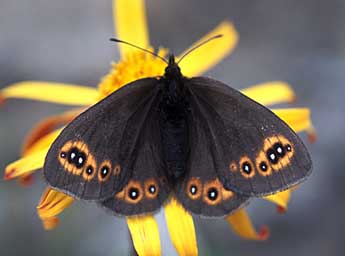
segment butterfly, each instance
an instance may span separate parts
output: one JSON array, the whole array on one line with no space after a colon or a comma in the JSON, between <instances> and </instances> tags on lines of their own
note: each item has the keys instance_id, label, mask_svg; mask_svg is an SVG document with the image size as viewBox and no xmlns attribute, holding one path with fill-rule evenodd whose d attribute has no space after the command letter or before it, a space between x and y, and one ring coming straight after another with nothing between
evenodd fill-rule
<instances>
[{"instance_id":1,"label":"butterfly","mask_svg":"<svg viewBox=\"0 0 345 256\"><path fill-rule=\"evenodd\" d=\"M246 203L252 197L259 197L272 194L289 188L303 181L311 173L312 163L306 147L298 136L278 117L268 109L220 81L204 77L187 78L183 76L174 56L170 54L164 75L136 80L116 91L81 114L65 127L50 148L46 157L44 167L44 176L50 186L76 198L91 201L95 201L115 214L129 216L150 213L160 209L171 196L176 197L186 210L194 214L210 217L218 217L228 215Z\"/></svg>"}]
</instances>

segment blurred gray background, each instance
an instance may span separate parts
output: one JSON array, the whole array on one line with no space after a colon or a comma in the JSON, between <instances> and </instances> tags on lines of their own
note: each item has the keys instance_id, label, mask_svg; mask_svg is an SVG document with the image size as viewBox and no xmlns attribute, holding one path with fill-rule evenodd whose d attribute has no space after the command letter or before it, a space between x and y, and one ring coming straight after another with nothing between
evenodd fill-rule
<instances>
[{"instance_id":1,"label":"blurred gray background","mask_svg":"<svg viewBox=\"0 0 345 256\"><path fill-rule=\"evenodd\" d=\"M314 173L293 195L288 212L284 215L279 215L272 204L259 199L253 201L248 208L256 227L266 223L271 229L271 238L266 242L247 241L235 236L223 220L195 220L198 238L200 255L344 255L345 219L345 169L344 165L345 139L345 0L289 0L231 1L181 0L169 1L147 0L147 11L152 45L167 47L178 54L224 19L233 20L240 35L240 42L235 52L207 74L238 88L243 88L252 84L273 80L285 80L293 86L298 97L297 106L311 107L313 120L318 133L318 142L312 145L308 144L314 163ZM119 60L117 46L109 42L108 38L113 35L111 0L62 0L56 1L28 0L24 1L0 0L0 88L12 83L24 80L47 80L96 86L100 78L108 72L111 60ZM43 230L35 209L45 185L39 172L35 176L35 185L26 189L13 182L0 181L0 255L128 255L128 234L124 219L109 216L93 204L77 202L61 215L61 224L56 230L49 232ZM12 100L0 108L0 169L3 170L6 164L18 158L21 143L27 131L41 118L69 109L63 106L19 100ZM173 248L167 237L166 228L162 225L162 243L164 255L174 255Z\"/></svg>"}]
</instances>

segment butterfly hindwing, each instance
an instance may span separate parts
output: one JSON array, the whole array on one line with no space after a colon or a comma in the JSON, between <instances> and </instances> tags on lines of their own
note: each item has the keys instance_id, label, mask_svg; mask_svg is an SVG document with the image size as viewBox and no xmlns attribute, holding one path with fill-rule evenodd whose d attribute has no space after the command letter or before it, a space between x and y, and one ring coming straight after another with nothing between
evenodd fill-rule
<instances>
[{"instance_id":1,"label":"butterfly hindwing","mask_svg":"<svg viewBox=\"0 0 345 256\"><path fill-rule=\"evenodd\" d=\"M209 78L198 77L188 80L187 85L191 94L191 102L194 119L200 119L200 123L194 122L200 130L204 130L207 134L204 141L199 141L199 145L193 145L193 147L205 145L205 152L198 158L191 156L192 168L193 170L193 162L197 162L208 156L213 163L218 177L225 188L247 196L261 196L274 193L288 188L304 180L311 171L311 162L310 157L302 141L285 123L269 110L263 106L243 95L239 92L220 82ZM206 172L206 166L199 166L199 172ZM192 140L199 133L193 133Z\"/></svg>"},{"instance_id":2,"label":"butterfly hindwing","mask_svg":"<svg viewBox=\"0 0 345 256\"><path fill-rule=\"evenodd\" d=\"M248 197L240 195L230 190L224 188L218 177L216 170L216 164L212 156L213 152L208 151L212 148L212 140L209 140L209 136L207 130L203 129L206 122L195 107L191 103L191 110L189 120L190 151L187 172L182 181L178 182L175 193L177 198L187 210L195 214L210 217L218 217L228 215L243 205L248 201Z\"/></svg>"},{"instance_id":3,"label":"butterfly hindwing","mask_svg":"<svg viewBox=\"0 0 345 256\"><path fill-rule=\"evenodd\" d=\"M136 156L136 147L140 138L141 130L147 119L158 93L156 78L147 78L130 83L82 113L64 129L52 145L46 157L44 168L44 176L51 186L75 197L87 200L103 200L122 190L132 175L132 161Z\"/></svg>"},{"instance_id":4,"label":"butterfly hindwing","mask_svg":"<svg viewBox=\"0 0 345 256\"><path fill-rule=\"evenodd\" d=\"M133 170L130 179L124 188L118 193L101 203L101 205L111 211L113 214L130 216L153 212L159 209L170 194L170 186L169 186L165 171L165 164L163 160L162 153L161 135L160 133L158 113L157 109L153 109L150 113L148 118L142 128L140 138L137 145L137 149L135 154L136 158L133 159Z\"/></svg>"}]
</instances>

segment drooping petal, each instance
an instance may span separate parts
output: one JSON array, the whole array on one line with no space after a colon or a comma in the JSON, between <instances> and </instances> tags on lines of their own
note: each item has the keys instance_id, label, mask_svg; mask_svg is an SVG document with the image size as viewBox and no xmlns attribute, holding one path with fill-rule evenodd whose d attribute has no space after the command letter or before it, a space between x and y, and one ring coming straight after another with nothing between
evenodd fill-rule
<instances>
[{"instance_id":1,"label":"drooping petal","mask_svg":"<svg viewBox=\"0 0 345 256\"><path fill-rule=\"evenodd\" d=\"M243 238L251 240L265 240L267 239L269 235L269 231L268 227L264 226L259 231L256 231L245 209L241 209L230 215L229 216L225 218L236 234Z\"/></svg>"},{"instance_id":2,"label":"drooping petal","mask_svg":"<svg viewBox=\"0 0 345 256\"><path fill-rule=\"evenodd\" d=\"M42 137L33 144L28 148L26 150L24 153L24 156L26 156L50 147L51 145L61 132L62 131L62 127L61 129L56 130Z\"/></svg>"},{"instance_id":3,"label":"drooping petal","mask_svg":"<svg viewBox=\"0 0 345 256\"><path fill-rule=\"evenodd\" d=\"M312 125L310 115L310 109L306 108L288 108L284 109L272 109L273 112L284 121L296 132L300 132L304 131L309 130Z\"/></svg>"},{"instance_id":4,"label":"drooping petal","mask_svg":"<svg viewBox=\"0 0 345 256\"><path fill-rule=\"evenodd\" d=\"M113 0L113 14L115 29L116 29L115 33L119 39L130 42L132 44L134 44L143 48L147 48L149 45L149 37L147 25L145 6L144 0ZM124 44L119 44L119 47L122 58L123 58L128 54L134 51L138 51L135 48Z\"/></svg>"},{"instance_id":5,"label":"drooping petal","mask_svg":"<svg viewBox=\"0 0 345 256\"><path fill-rule=\"evenodd\" d=\"M28 99L48 102L69 105L88 106L96 103L98 99L99 95L98 91L96 89L84 86L65 84L51 82L29 81L14 84L7 87L0 91L1 97L5 99L10 98L15 98Z\"/></svg>"},{"instance_id":6,"label":"drooping petal","mask_svg":"<svg viewBox=\"0 0 345 256\"><path fill-rule=\"evenodd\" d=\"M20 176L29 174L37 170L42 168L44 164L45 157L47 153L49 148L46 148L29 155L26 156L10 164L5 168L5 172L4 179L8 180L19 177Z\"/></svg>"},{"instance_id":7,"label":"drooping petal","mask_svg":"<svg viewBox=\"0 0 345 256\"><path fill-rule=\"evenodd\" d=\"M284 103L292 103L296 97L294 92L292 88L287 83L280 81L274 81L255 85L240 91L250 98L256 101L261 104L266 106L275 104Z\"/></svg>"},{"instance_id":8,"label":"drooping petal","mask_svg":"<svg viewBox=\"0 0 345 256\"><path fill-rule=\"evenodd\" d=\"M71 204L74 200L72 197L68 196L65 194L57 191L50 188L47 188L42 197L37 207L37 212L46 230L50 230L56 227L59 222L58 218L56 216L58 215Z\"/></svg>"},{"instance_id":9,"label":"drooping petal","mask_svg":"<svg viewBox=\"0 0 345 256\"><path fill-rule=\"evenodd\" d=\"M272 202L276 204L277 206L278 211L282 213L286 211L289 200L290 200L291 192L290 190L286 190L269 196L264 197L264 199L265 199Z\"/></svg>"},{"instance_id":10,"label":"drooping petal","mask_svg":"<svg viewBox=\"0 0 345 256\"><path fill-rule=\"evenodd\" d=\"M190 77L199 75L214 66L229 54L230 54L235 47L238 41L238 35L234 27L231 23L225 21L221 23L221 24L194 44L177 58L178 60L190 49L209 38L215 35L221 34L224 36L212 41L195 50L188 55L179 65L183 74Z\"/></svg>"},{"instance_id":11,"label":"drooping petal","mask_svg":"<svg viewBox=\"0 0 345 256\"><path fill-rule=\"evenodd\" d=\"M175 198L172 198L170 202L165 206L165 216L170 236L171 240L173 243L179 255L185 256L189 256L198 255L198 250L196 237L193 219L191 215L179 204Z\"/></svg>"},{"instance_id":12,"label":"drooping petal","mask_svg":"<svg viewBox=\"0 0 345 256\"><path fill-rule=\"evenodd\" d=\"M144 215L146 216L141 216L127 217L127 225L128 225L136 252L141 256L156 256L161 255L161 247L159 234L158 225L156 221L152 215Z\"/></svg>"},{"instance_id":13,"label":"drooping petal","mask_svg":"<svg viewBox=\"0 0 345 256\"><path fill-rule=\"evenodd\" d=\"M39 140L55 130L58 126L64 125L68 123L74 119L82 110L81 109L77 109L77 110L68 111L57 115L51 116L43 120L34 127L27 136L27 137L24 142L22 148L22 153L25 155L33 151L29 149Z\"/></svg>"}]
</instances>

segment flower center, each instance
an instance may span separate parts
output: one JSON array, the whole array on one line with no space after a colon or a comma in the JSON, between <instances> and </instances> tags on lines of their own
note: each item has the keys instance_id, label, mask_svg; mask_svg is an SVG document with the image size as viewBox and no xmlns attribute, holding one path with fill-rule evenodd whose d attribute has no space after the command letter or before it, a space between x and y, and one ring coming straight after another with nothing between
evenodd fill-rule
<instances>
[{"instance_id":1,"label":"flower center","mask_svg":"<svg viewBox=\"0 0 345 256\"><path fill-rule=\"evenodd\" d=\"M112 67L109 73L105 76L103 78L99 84L100 99L102 99L123 86L133 81L143 78L150 77L159 76L163 75L166 64L156 57L148 53L136 50L131 52L123 59L117 63L112 63ZM158 49L158 56L164 57L167 53L167 49ZM150 52L154 49L149 48Z\"/></svg>"}]
</instances>

